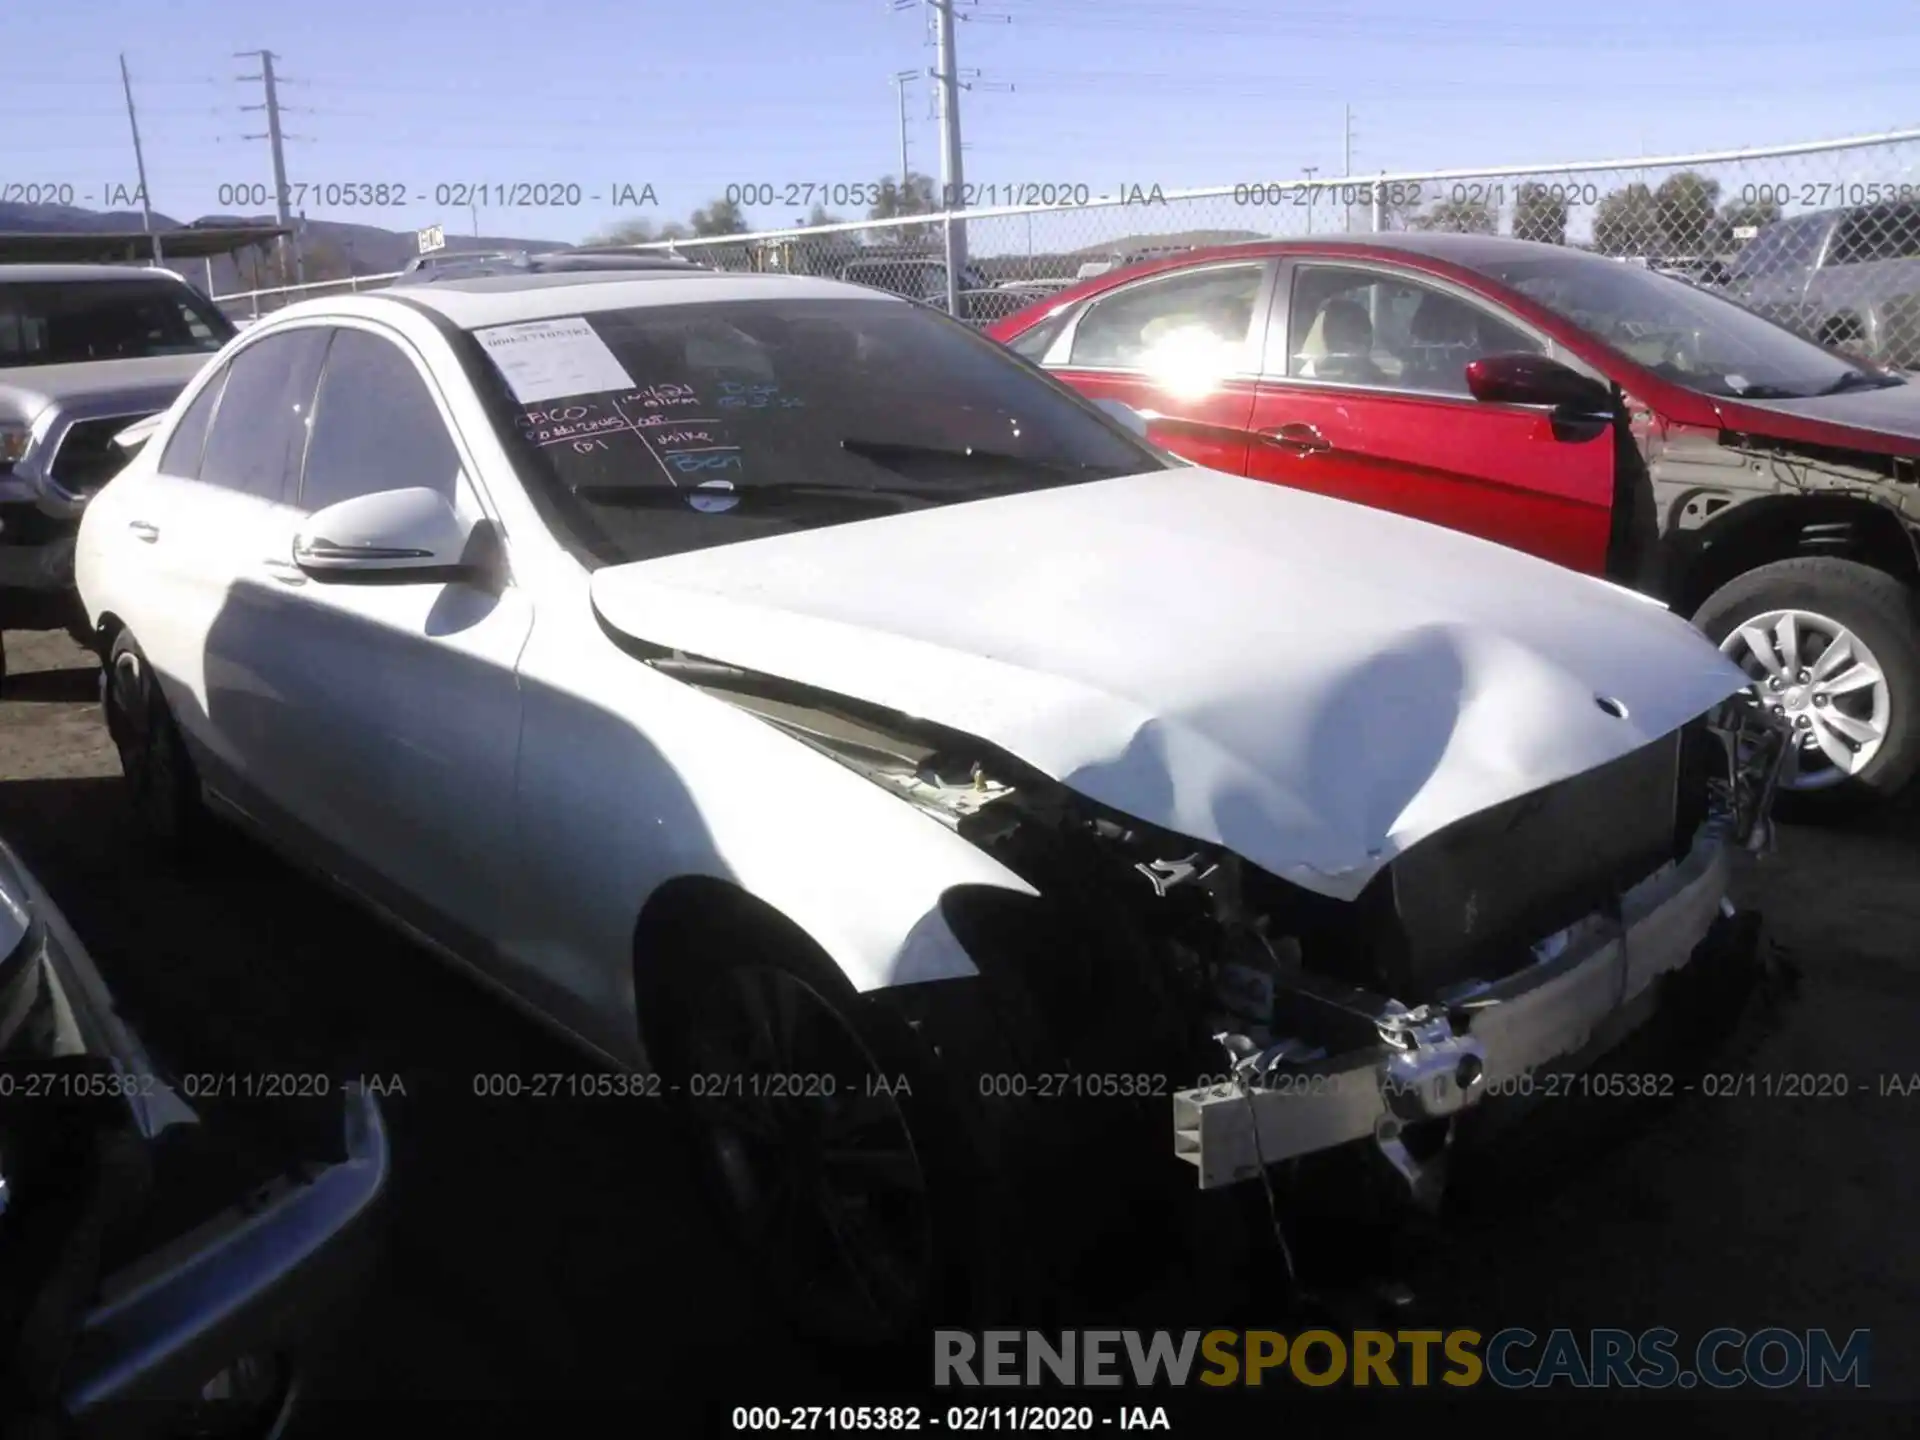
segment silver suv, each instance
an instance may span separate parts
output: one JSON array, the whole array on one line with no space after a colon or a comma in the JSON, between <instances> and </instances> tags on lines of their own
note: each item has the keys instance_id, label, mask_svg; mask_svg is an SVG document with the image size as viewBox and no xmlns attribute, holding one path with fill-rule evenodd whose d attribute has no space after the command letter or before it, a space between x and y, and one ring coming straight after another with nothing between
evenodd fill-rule
<instances>
[{"instance_id":1,"label":"silver suv","mask_svg":"<svg viewBox=\"0 0 1920 1440\"><path fill-rule=\"evenodd\" d=\"M205 295L171 272L154 268L94 265L0 265L0 628L56 628L76 624L72 592L72 548L80 514L90 496L124 463L112 437L136 421L165 409L215 351L236 333L232 324ZM4 678L4 650L0 648L0 678Z\"/></svg>"}]
</instances>

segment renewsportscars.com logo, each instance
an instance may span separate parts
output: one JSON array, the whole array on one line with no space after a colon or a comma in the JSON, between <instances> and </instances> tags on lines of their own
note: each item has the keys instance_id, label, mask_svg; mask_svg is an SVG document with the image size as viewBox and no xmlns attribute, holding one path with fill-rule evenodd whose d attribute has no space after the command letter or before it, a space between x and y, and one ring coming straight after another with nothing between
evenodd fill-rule
<instances>
[{"instance_id":1,"label":"renewsportscars.com logo","mask_svg":"<svg viewBox=\"0 0 1920 1440\"><path fill-rule=\"evenodd\" d=\"M1311 1386L1569 1388L1869 1387L1871 1332L1860 1328L1838 1338L1827 1330L1715 1328L1687 1345L1676 1330L1554 1329L1543 1334L1517 1327L1488 1333L1469 1329L1427 1330L1184 1331L1090 1330L1051 1332L1008 1330L934 1331L935 1387L1109 1387L1258 1386L1270 1383Z\"/></svg>"}]
</instances>

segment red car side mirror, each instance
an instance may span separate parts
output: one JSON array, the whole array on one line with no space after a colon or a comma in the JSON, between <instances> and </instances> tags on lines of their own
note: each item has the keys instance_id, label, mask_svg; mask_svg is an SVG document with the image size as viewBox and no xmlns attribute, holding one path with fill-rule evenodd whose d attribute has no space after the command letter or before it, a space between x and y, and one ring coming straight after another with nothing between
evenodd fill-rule
<instances>
[{"instance_id":1,"label":"red car side mirror","mask_svg":"<svg viewBox=\"0 0 1920 1440\"><path fill-rule=\"evenodd\" d=\"M1540 406L1586 414L1612 413L1613 399L1610 388L1556 361L1529 352L1489 356L1471 361L1465 366L1468 390L1478 400L1488 403Z\"/></svg>"}]
</instances>

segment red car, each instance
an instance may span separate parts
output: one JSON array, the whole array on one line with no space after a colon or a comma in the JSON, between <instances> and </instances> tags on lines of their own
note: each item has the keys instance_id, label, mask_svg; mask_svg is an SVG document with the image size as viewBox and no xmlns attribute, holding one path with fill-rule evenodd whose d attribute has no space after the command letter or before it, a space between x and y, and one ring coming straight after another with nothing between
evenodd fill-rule
<instances>
[{"instance_id":1,"label":"red car","mask_svg":"<svg viewBox=\"0 0 1920 1440\"><path fill-rule=\"evenodd\" d=\"M1704 288L1577 249L1477 235L1410 233L1255 243L1193 251L1099 276L990 326L986 332L1090 397L1129 406L1157 443L1194 463L1339 496L1463 530L1647 591L1690 617L1755 676L1758 695L1804 733L1793 803L1842 807L1890 795L1920 769L1920 385L1809 342Z\"/></svg>"}]
</instances>

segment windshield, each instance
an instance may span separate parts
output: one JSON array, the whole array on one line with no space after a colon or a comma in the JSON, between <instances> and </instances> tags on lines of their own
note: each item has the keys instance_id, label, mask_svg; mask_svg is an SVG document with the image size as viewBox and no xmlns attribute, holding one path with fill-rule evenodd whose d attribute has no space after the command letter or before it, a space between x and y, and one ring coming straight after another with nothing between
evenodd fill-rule
<instances>
[{"instance_id":1,"label":"windshield","mask_svg":"<svg viewBox=\"0 0 1920 1440\"><path fill-rule=\"evenodd\" d=\"M161 280L128 279L0 284L0 367L22 367L216 352L235 332L231 323L208 301L187 284Z\"/></svg>"},{"instance_id":2,"label":"windshield","mask_svg":"<svg viewBox=\"0 0 1920 1440\"><path fill-rule=\"evenodd\" d=\"M1709 292L1643 268L1600 258L1570 255L1491 261L1481 271L1572 321L1636 363L1671 381L1712 396L1757 399L1804 398L1859 384L1898 383L1843 360L1805 339Z\"/></svg>"},{"instance_id":3,"label":"windshield","mask_svg":"<svg viewBox=\"0 0 1920 1440\"><path fill-rule=\"evenodd\" d=\"M1765 227L1742 249L1733 261L1730 273L1735 279L1752 279L1771 274L1806 270L1813 265L1832 218L1826 214L1816 214L1776 222Z\"/></svg>"},{"instance_id":4,"label":"windshield","mask_svg":"<svg viewBox=\"0 0 1920 1440\"><path fill-rule=\"evenodd\" d=\"M1103 414L994 344L935 312L895 301L833 298L625 308L473 332L494 367L488 405L556 533L591 564L623 563L929 507L1165 468L1169 463Z\"/></svg>"}]
</instances>

